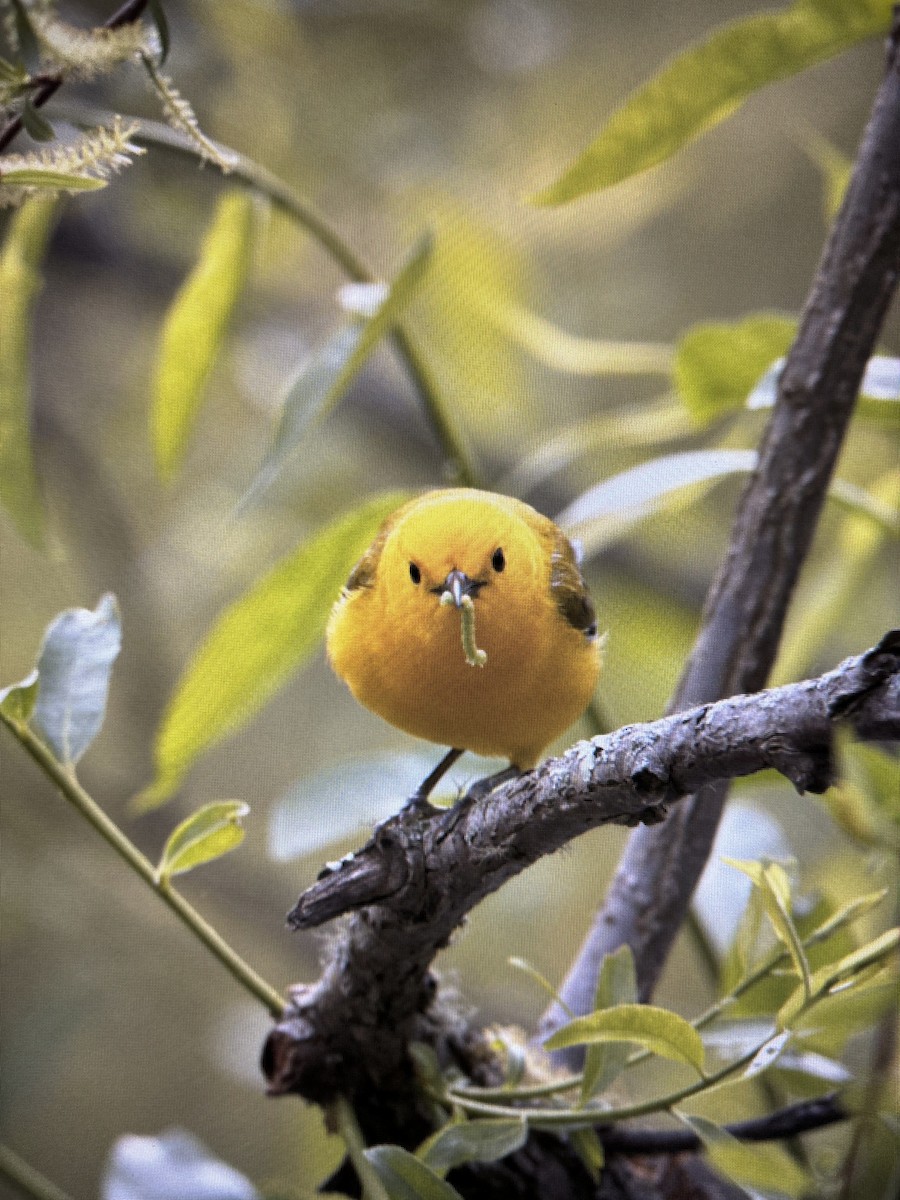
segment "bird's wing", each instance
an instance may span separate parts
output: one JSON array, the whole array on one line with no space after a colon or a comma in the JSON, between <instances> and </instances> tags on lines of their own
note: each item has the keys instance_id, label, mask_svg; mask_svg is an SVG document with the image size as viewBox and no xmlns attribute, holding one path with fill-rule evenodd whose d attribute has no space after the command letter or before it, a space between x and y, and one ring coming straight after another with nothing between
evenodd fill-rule
<instances>
[{"instance_id":1,"label":"bird's wing","mask_svg":"<svg viewBox=\"0 0 900 1200\"><path fill-rule=\"evenodd\" d=\"M551 553L551 593L561 614L573 627L591 638L597 635L597 619L595 609L579 567L574 549L562 531L554 526Z\"/></svg>"}]
</instances>

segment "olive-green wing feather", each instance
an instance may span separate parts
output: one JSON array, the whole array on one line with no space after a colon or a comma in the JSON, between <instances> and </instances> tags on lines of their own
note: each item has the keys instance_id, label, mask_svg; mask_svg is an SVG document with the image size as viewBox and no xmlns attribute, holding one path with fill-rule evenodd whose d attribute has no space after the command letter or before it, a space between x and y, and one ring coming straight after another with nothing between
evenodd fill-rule
<instances>
[{"instance_id":1,"label":"olive-green wing feather","mask_svg":"<svg viewBox=\"0 0 900 1200\"><path fill-rule=\"evenodd\" d=\"M579 567L574 548L562 532L555 525L551 554L551 593L560 612L571 625L589 638L597 636L597 619L595 609Z\"/></svg>"}]
</instances>

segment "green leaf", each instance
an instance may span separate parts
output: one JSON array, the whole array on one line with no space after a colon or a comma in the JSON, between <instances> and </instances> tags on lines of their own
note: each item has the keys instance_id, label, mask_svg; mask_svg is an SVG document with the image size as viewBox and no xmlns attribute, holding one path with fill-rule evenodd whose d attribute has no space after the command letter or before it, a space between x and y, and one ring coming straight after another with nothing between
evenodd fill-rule
<instances>
[{"instance_id":1,"label":"green leaf","mask_svg":"<svg viewBox=\"0 0 900 1200\"><path fill-rule=\"evenodd\" d=\"M748 398L764 373L777 361L782 361L796 334L797 321L774 314L763 313L750 315L736 322L714 322L694 326L683 335L676 348L673 372L678 394L696 422L706 424L728 412L746 406L753 407Z\"/></svg>"},{"instance_id":2,"label":"green leaf","mask_svg":"<svg viewBox=\"0 0 900 1200\"><path fill-rule=\"evenodd\" d=\"M39 685L39 675L37 670L33 670L26 678L17 683L0 689L0 710L13 721L22 724L27 724L31 717L35 706Z\"/></svg>"},{"instance_id":3,"label":"green leaf","mask_svg":"<svg viewBox=\"0 0 900 1200\"><path fill-rule=\"evenodd\" d=\"M463 1200L457 1191L413 1154L397 1146L381 1145L364 1150L365 1157L372 1166L391 1200Z\"/></svg>"},{"instance_id":4,"label":"green leaf","mask_svg":"<svg viewBox=\"0 0 900 1200\"><path fill-rule=\"evenodd\" d=\"M34 726L60 762L71 768L81 758L101 728L105 712L111 669L121 647L121 627L117 601L111 593L102 597L95 611L79 608L64 611L49 626L44 637L37 664L40 686L34 710Z\"/></svg>"},{"instance_id":5,"label":"green leaf","mask_svg":"<svg viewBox=\"0 0 900 1200\"><path fill-rule=\"evenodd\" d=\"M202 243L196 265L177 294L164 321L153 387L151 426L157 465L162 478L169 479L182 459L202 401L204 389L247 278L250 260L254 204L251 194L242 190L231 190L222 197Z\"/></svg>"},{"instance_id":6,"label":"green leaf","mask_svg":"<svg viewBox=\"0 0 900 1200\"><path fill-rule=\"evenodd\" d=\"M533 204L558 206L615 184L662 161L736 111L753 92L775 80L786 78L835 54L867 37L888 31L890 20L890 0L798 0L788 8L776 13L760 14L719 27L706 39L682 53L637 91L611 116L593 143L570 165L554 183L532 198Z\"/></svg>"},{"instance_id":7,"label":"green leaf","mask_svg":"<svg viewBox=\"0 0 900 1200\"><path fill-rule=\"evenodd\" d=\"M811 160L820 171L823 187L823 214L826 224L830 224L836 216L848 187L854 162L829 141L813 130L809 130L802 139L803 147Z\"/></svg>"},{"instance_id":8,"label":"green leaf","mask_svg":"<svg viewBox=\"0 0 900 1200\"><path fill-rule=\"evenodd\" d=\"M22 536L36 546L43 542L44 522L30 439L29 396L29 350L32 312L42 282L39 269L45 253L55 211L55 201L30 199L12 216L0 259L0 402L0 499Z\"/></svg>"},{"instance_id":9,"label":"green leaf","mask_svg":"<svg viewBox=\"0 0 900 1200\"><path fill-rule=\"evenodd\" d=\"M673 355L672 347L666 344L623 341L577 336L520 305L495 301L491 306L485 305L485 316L512 340L546 366L554 370L576 375L597 376L618 375L625 376L668 375L672 369Z\"/></svg>"},{"instance_id":10,"label":"green leaf","mask_svg":"<svg viewBox=\"0 0 900 1200\"><path fill-rule=\"evenodd\" d=\"M662 1057L687 1064L702 1073L704 1061L704 1048L699 1033L684 1018L668 1010L643 1004L623 1004L615 1007L576 1018L555 1032L544 1044L550 1050L602 1042L622 1042L635 1043Z\"/></svg>"},{"instance_id":11,"label":"green leaf","mask_svg":"<svg viewBox=\"0 0 900 1200\"><path fill-rule=\"evenodd\" d=\"M38 142L52 141L55 137L55 133L51 124L34 106L30 100L26 100L21 111L22 126L32 139Z\"/></svg>"},{"instance_id":12,"label":"green leaf","mask_svg":"<svg viewBox=\"0 0 900 1200\"><path fill-rule=\"evenodd\" d=\"M847 736L837 736L836 743L839 751L840 781L825 793L822 799L829 813L846 833L864 845L884 848L895 852L900 850L900 794L897 787L897 764L893 755L872 745L866 745L853 741Z\"/></svg>"},{"instance_id":13,"label":"green leaf","mask_svg":"<svg viewBox=\"0 0 900 1200\"><path fill-rule=\"evenodd\" d=\"M851 511L862 515L881 526L884 531L896 537L900 532L900 513L895 506L888 502L883 501L865 489L847 480L834 479L829 489L829 498L839 503Z\"/></svg>"},{"instance_id":14,"label":"green leaf","mask_svg":"<svg viewBox=\"0 0 900 1200\"><path fill-rule=\"evenodd\" d=\"M585 557L589 558L623 536L641 521L702 495L711 485L732 474L750 472L756 465L756 452L751 450L721 449L688 451L658 457L615 475L585 492L555 518L569 536L581 544Z\"/></svg>"},{"instance_id":15,"label":"green leaf","mask_svg":"<svg viewBox=\"0 0 900 1200\"><path fill-rule=\"evenodd\" d=\"M595 1182L599 1183L601 1173L605 1160L605 1154L603 1145L595 1129L589 1128L568 1130L566 1138Z\"/></svg>"},{"instance_id":16,"label":"green leaf","mask_svg":"<svg viewBox=\"0 0 900 1200\"><path fill-rule=\"evenodd\" d=\"M12 186L59 191L83 191L98 190L107 186L108 181L97 177L61 171L51 168L46 169L35 166L5 171L0 178L0 186Z\"/></svg>"},{"instance_id":17,"label":"green leaf","mask_svg":"<svg viewBox=\"0 0 900 1200\"><path fill-rule=\"evenodd\" d=\"M888 893L888 889L884 888L877 891L858 897L842 906L821 922L806 940L808 944L825 940L849 924L881 904Z\"/></svg>"},{"instance_id":18,"label":"green leaf","mask_svg":"<svg viewBox=\"0 0 900 1200\"><path fill-rule=\"evenodd\" d=\"M892 928L848 954L814 972L811 978L808 991L804 995L804 989L798 988L779 1010L778 1018L779 1026L788 1026L809 1004L808 996L814 1001L834 993L846 986L852 986L857 976L861 976L868 968L878 964L895 952L900 944L900 928Z\"/></svg>"},{"instance_id":19,"label":"green leaf","mask_svg":"<svg viewBox=\"0 0 900 1200\"><path fill-rule=\"evenodd\" d=\"M198 755L249 720L313 653L322 639L329 612L354 564L369 545L383 520L410 495L406 493L381 494L350 513L335 520L281 561L223 613L187 667L166 710L155 742L156 780L138 799L139 807L151 807L168 798Z\"/></svg>"},{"instance_id":20,"label":"green leaf","mask_svg":"<svg viewBox=\"0 0 900 1200\"><path fill-rule=\"evenodd\" d=\"M765 862L741 861L725 857L725 862L748 876L761 893L767 915L777 936L788 951L797 973L801 977L807 998L811 995L811 978L809 965L801 939L791 914L790 882L784 868L775 862Z\"/></svg>"},{"instance_id":21,"label":"green leaf","mask_svg":"<svg viewBox=\"0 0 900 1200\"><path fill-rule=\"evenodd\" d=\"M872 975L866 974L849 987L827 994L798 1016L790 1014L790 1020L798 1038L802 1038L804 1045L828 1055L837 1056L841 1054L850 1038L873 1027L890 1009L896 1009L898 986L896 968L888 966Z\"/></svg>"},{"instance_id":22,"label":"green leaf","mask_svg":"<svg viewBox=\"0 0 900 1200\"><path fill-rule=\"evenodd\" d=\"M711 1165L729 1179L738 1184L793 1198L807 1194L811 1183L809 1175L779 1146L769 1143L744 1143L711 1121L698 1116L689 1116L679 1113L680 1118L695 1131L703 1142Z\"/></svg>"},{"instance_id":23,"label":"green leaf","mask_svg":"<svg viewBox=\"0 0 900 1200\"><path fill-rule=\"evenodd\" d=\"M238 801L220 801L207 804L180 823L167 839L157 870L158 879L164 882L173 875L185 873L197 866L220 857L236 847L243 841L245 834L241 821L250 812L248 804Z\"/></svg>"},{"instance_id":24,"label":"green leaf","mask_svg":"<svg viewBox=\"0 0 900 1200\"><path fill-rule=\"evenodd\" d=\"M723 994L729 994L750 972L758 945L765 915L765 905L761 890L750 886L750 893L733 939L720 963L720 984Z\"/></svg>"},{"instance_id":25,"label":"green leaf","mask_svg":"<svg viewBox=\"0 0 900 1200\"><path fill-rule=\"evenodd\" d=\"M416 1151L416 1156L435 1172L442 1173L469 1162L491 1162L502 1158L521 1148L528 1138L528 1124L524 1118L520 1120L502 1119L487 1119L469 1120L447 1124L421 1144Z\"/></svg>"},{"instance_id":26,"label":"green leaf","mask_svg":"<svg viewBox=\"0 0 900 1200\"><path fill-rule=\"evenodd\" d=\"M272 446L245 499L255 500L272 485L286 464L302 448L311 425L325 416L339 401L374 349L397 323L422 282L428 270L433 244L432 235L426 234L419 242L389 288L380 284L352 285L356 290L349 294L352 303L360 297L360 288L366 288L364 295L375 303L362 309L369 319L357 319L337 331L302 367L288 388L283 404L281 421Z\"/></svg>"},{"instance_id":27,"label":"green leaf","mask_svg":"<svg viewBox=\"0 0 900 1200\"><path fill-rule=\"evenodd\" d=\"M594 1004L595 1010L601 1011L622 1004L635 1004L637 1000L636 974L633 954L629 946L623 945L614 952L605 956L599 972ZM580 1100L582 1104L609 1085L621 1072L631 1052L627 1043L601 1043L588 1046L585 1055Z\"/></svg>"}]
</instances>

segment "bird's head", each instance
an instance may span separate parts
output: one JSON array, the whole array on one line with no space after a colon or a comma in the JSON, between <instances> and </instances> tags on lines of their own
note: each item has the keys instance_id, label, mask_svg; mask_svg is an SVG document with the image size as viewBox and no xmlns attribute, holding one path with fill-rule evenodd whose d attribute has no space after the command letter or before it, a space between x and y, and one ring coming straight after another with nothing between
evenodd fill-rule
<instances>
[{"instance_id":1,"label":"bird's head","mask_svg":"<svg viewBox=\"0 0 900 1200\"><path fill-rule=\"evenodd\" d=\"M390 607L416 613L421 619L453 620L452 613L437 617L443 607L462 614L464 647L466 623L488 629L493 622L514 623L537 594L541 594L540 581L547 579L548 571L538 536L520 514L497 497L476 491L456 490L437 494L403 512L385 541L378 573L380 586L388 590ZM467 660L474 661L466 649Z\"/></svg>"}]
</instances>

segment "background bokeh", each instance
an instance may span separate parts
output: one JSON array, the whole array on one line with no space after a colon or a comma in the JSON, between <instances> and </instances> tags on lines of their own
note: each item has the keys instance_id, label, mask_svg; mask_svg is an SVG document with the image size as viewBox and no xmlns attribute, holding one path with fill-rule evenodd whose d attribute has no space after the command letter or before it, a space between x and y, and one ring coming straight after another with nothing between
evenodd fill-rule
<instances>
[{"instance_id":1,"label":"background bokeh","mask_svg":"<svg viewBox=\"0 0 900 1200\"><path fill-rule=\"evenodd\" d=\"M341 275L313 240L276 212L263 225L248 286L180 474L166 487L155 476L147 423L149 385L164 311L191 266L223 184L216 169L155 147L101 192L67 201L49 252L32 347L35 447L53 538L49 554L30 549L3 518L2 682L28 672L44 627L60 609L117 593L125 630L104 730L84 762L80 778L153 859L176 820L211 798L244 798L252 808L242 849L183 880L184 893L275 986L314 977L323 938L288 934L282 917L321 864L359 841L356 833L298 860L272 856L268 827L279 800L294 783L375 754L431 753L358 707L319 655L245 728L201 759L171 805L137 817L128 802L151 777L153 734L176 679L222 607L326 520L379 489L440 485L443 457L396 355L383 345L265 502L235 514L265 451L286 379L338 324ZM324 0L305 2L166 3L174 45L168 68L211 135L254 158L308 196L380 275L390 277L423 229L434 228L447 274L491 285L575 335L671 344L694 322L735 319L760 309L799 313L826 233L816 136L852 157L881 73L881 48L873 41L758 95L736 116L657 170L563 209L532 208L523 198L553 179L624 96L672 54L722 21L754 10L740 0L687 0L676 5L593 4L572 0ZM293 1100L266 1101L256 1063L267 1020L59 798L8 738L3 741L3 1138L75 1196L93 1196L114 1139L182 1125L254 1180L313 1184L337 1157L316 1112ZM600 699L610 724L660 715L693 637L704 592L723 548L740 481L729 480L698 501L644 523L588 563L588 575L609 641ZM640 423L669 385L658 377L579 376L553 371L486 326L474 336L440 324L441 298L426 291L409 312L486 485L503 488L515 466L564 428L601 411ZM546 998L505 963L520 954L558 983L582 936L625 836L605 829L544 862L480 906L438 967L485 1021L532 1026ZM775 815L812 888L842 871L864 882L870 863L839 835L818 801L766 780L742 790L747 801ZM807 655L793 643L793 661L810 673L872 643L892 622L891 562L887 552L872 560L837 622ZM611 436L519 494L552 516L593 483L656 454L650 417L645 439ZM64 89L59 101L158 117L139 70ZM841 569L843 513L829 505L798 595L797 620ZM891 431L862 424L850 438L840 473L864 486L897 462ZM668 972L661 999L690 1015L710 993L698 945L685 938ZM677 446L755 444L764 416L682 437ZM72 20L102 21L111 5L67 4ZM900 353L896 307L883 334L886 351ZM316 827L316 787L312 786L302 819Z\"/></svg>"}]
</instances>

